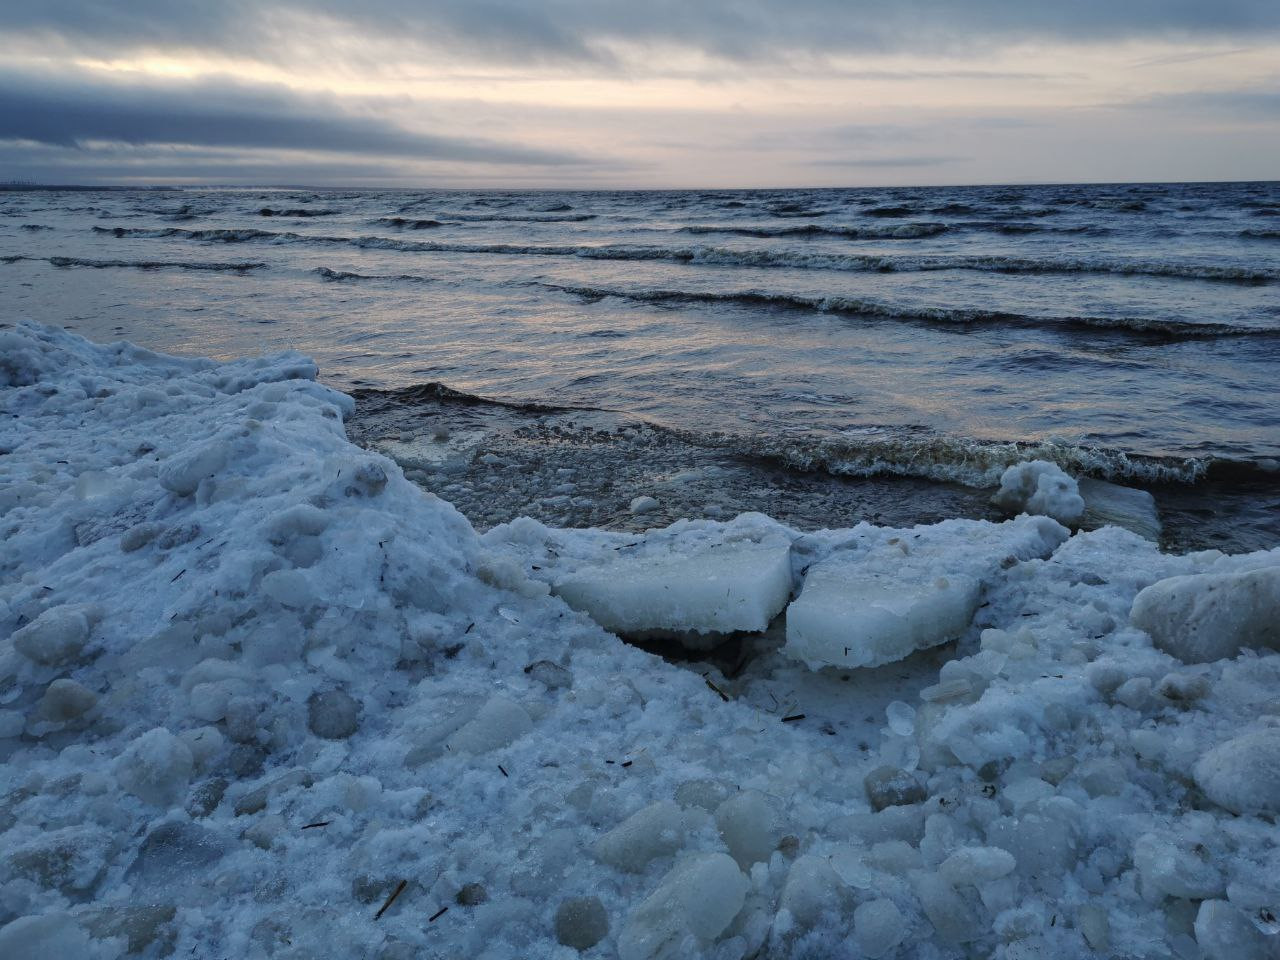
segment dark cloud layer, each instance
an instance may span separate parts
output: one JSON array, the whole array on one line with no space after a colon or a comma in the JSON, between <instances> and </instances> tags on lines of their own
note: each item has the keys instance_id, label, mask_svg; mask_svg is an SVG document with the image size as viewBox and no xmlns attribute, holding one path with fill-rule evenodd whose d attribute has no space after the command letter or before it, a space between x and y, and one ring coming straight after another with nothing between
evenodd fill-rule
<instances>
[{"instance_id":1,"label":"dark cloud layer","mask_svg":"<svg viewBox=\"0 0 1280 960\"><path fill-rule=\"evenodd\" d=\"M0 5L0 33L101 52L157 48L221 50L265 57L302 50L324 34L417 42L446 52L502 62L608 62L613 43L672 44L731 59L756 60L793 54L979 48L1021 39L1115 40L1139 37L1253 38L1280 33L1280 4L1273 0L906 0L670 0L412 0L130 0L19 0Z\"/></svg>"},{"instance_id":2,"label":"dark cloud layer","mask_svg":"<svg viewBox=\"0 0 1280 960\"><path fill-rule=\"evenodd\" d=\"M0 140L21 140L67 148L82 148L95 141L136 145L166 144L346 153L404 158L508 164L552 165L578 162L573 156L489 141L412 132L375 117L351 114L332 98L301 96L283 87L246 85L227 78L149 84L107 84L89 74L56 80L49 75L0 71Z\"/></svg>"}]
</instances>

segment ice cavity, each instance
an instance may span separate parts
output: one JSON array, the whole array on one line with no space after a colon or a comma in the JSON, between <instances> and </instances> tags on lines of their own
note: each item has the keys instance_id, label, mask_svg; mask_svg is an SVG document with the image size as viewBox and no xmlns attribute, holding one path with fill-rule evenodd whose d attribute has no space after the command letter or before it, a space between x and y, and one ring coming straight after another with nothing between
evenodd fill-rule
<instances>
[{"instance_id":1,"label":"ice cavity","mask_svg":"<svg viewBox=\"0 0 1280 960\"><path fill-rule=\"evenodd\" d=\"M955 638L967 630L980 600L983 585L1010 562L1049 555L1068 535L1059 524L1042 517L1023 517L1001 525L975 521L957 521L894 536L868 536L868 542L843 545L808 566L801 595L787 609L785 653L815 669L826 667L872 667L902 659L914 652Z\"/></svg>"},{"instance_id":2,"label":"ice cavity","mask_svg":"<svg viewBox=\"0 0 1280 960\"><path fill-rule=\"evenodd\" d=\"M1085 504L1076 481L1055 464L1041 459L1019 463L1006 469L1001 478L1000 487L993 499L994 504L1010 515L1024 513L1048 516L1066 525L1073 525L1079 522L1085 512Z\"/></svg>"}]
</instances>

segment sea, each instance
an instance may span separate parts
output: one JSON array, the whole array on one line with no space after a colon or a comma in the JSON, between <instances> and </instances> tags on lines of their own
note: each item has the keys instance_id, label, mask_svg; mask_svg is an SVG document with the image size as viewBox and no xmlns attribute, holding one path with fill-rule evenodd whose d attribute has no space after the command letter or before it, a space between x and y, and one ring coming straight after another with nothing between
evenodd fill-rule
<instances>
[{"instance_id":1,"label":"sea","mask_svg":"<svg viewBox=\"0 0 1280 960\"><path fill-rule=\"evenodd\" d=\"M420 483L454 502L480 527L527 514L555 524L630 528L756 509L808 529L870 521L908 525L954 516L990 516L989 491L1010 463L1048 458L1070 472L1152 491L1163 515L1166 548L1252 550L1280 543L1280 182L764 190L612 191L205 189L0 191L0 323L26 317L66 327L98 341L126 339L155 350L223 359L292 348L316 358L324 381L357 397L351 436L398 457ZM651 496L658 506L633 513L634 497Z\"/></svg>"}]
</instances>

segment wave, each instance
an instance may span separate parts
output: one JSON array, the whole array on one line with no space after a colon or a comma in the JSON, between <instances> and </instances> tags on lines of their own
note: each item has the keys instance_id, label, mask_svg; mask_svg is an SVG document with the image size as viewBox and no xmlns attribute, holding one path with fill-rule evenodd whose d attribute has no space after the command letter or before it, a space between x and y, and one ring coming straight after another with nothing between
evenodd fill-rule
<instances>
[{"instance_id":1,"label":"wave","mask_svg":"<svg viewBox=\"0 0 1280 960\"><path fill-rule=\"evenodd\" d=\"M338 215L341 211L331 209L314 209L300 208L280 209L268 207L263 207L257 211L259 215L266 217L308 218Z\"/></svg>"},{"instance_id":2,"label":"wave","mask_svg":"<svg viewBox=\"0 0 1280 960\"><path fill-rule=\"evenodd\" d=\"M345 271L339 271L324 267L317 267L312 272L325 280L331 282L389 281L398 282L431 283L435 282L434 278L406 274L390 275L368 275Z\"/></svg>"},{"instance_id":3,"label":"wave","mask_svg":"<svg viewBox=\"0 0 1280 960\"><path fill-rule=\"evenodd\" d=\"M464 243L363 236L358 238L282 233L250 229L185 230L181 228L152 228L92 227L94 231L120 237L183 237L199 241L346 244L359 248L423 252L535 256L562 256L615 261L667 261L699 265L874 272L914 272L960 270L1023 274L1101 274L1164 277L1235 283L1264 284L1280 280L1280 269L1133 259L1092 259L1076 257L1022 257L998 255L928 254L896 255L803 253L794 251L742 250L702 246L679 248L627 245L547 245Z\"/></svg>"},{"instance_id":4,"label":"wave","mask_svg":"<svg viewBox=\"0 0 1280 960\"><path fill-rule=\"evenodd\" d=\"M889 435L875 436L838 435L823 437L755 437L728 435L689 435L689 439L744 455L769 460L793 469L862 477L889 475L921 478L979 488L996 487L1005 468L1033 458L1052 461L1074 476L1087 476L1118 482L1195 484L1219 472L1218 464L1227 463L1239 471L1248 467L1237 461L1218 461L1211 457L1191 458L1146 456L1113 449L1054 442L996 441L934 435L918 436Z\"/></svg>"},{"instance_id":5,"label":"wave","mask_svg":"<svg viewBox=\"0 0 1280 960\"><path fill-rule=\"evenodd\" d=\"M613 288L587 287L541 283L544 287L594 300L609 297L649 303L708 303L795 310L945 326L1013 326L1052 329L1103 330L1155 336L1164 339L1197 338L1227 336L1280 336L1280 327L1271 328L1135 317L1082 316L1078 315L1039 316L1005 311L921 306L915 308L868 299L837 296L811 296L754 290L722 292L667 290L632 290Z\"/></svg>"},{"instance_id":6,"label":"wave","mask_svg":"<svg viewBox=\"0 0 1280 960\"><path fill-rule=\"evenodd\" d=\"M401 229L407 229L416 230L436 228L443 226L444 222L434 219L415 219L400 217L382 217L371 222L377 225L383 225Z\"/></svg>"},{"instance_id":7,"label":"wave","mask_svg":"<svg viewBox=\"0 0 1280 960\"><path fill-rule=\"evenodd\" d=\"M1072 475L1140 485L1167 484L1192 485L1208 481L1232 485L1275 484L1277 475L1273 463L1210 457L1186 457L1145 455L1117 449L1062 442L982 439L878 428L827 435L751 435L723 432L706 433L651 422L650 426L694 446L722 451L736 457L761 459L790 470L850 477L895 476L925 479L981 489L996 487L1005 468L1030 459L1050 460ZM441 401L468 406L489 406L533 414L579 411L611 412L592 407L551 405L533 401L496 400L432 382L400 388L386 389L362 388L351 392L367 411Z\"/></svg>"},{"instance_id":8,"label":"wave","mask_svg":"<svg viewBox=\"0 0 1280 960\"><path fill-rule=\"evenodd\" d=\"M178 269L182 270L228 272L242 273L267 267L264 262L219 262L128 260L102 260L60 256L36 257L21 255L0 256L0 262L11 264L21 261L45 262L60 268L73 268L77 267L98 269L127 268L147 270Z\"/></svg>"},{"instance_id":9,"label":"wave","mask_svg":"<svg viewBox=\"0 0 1280 960\"><path fill-rule=\"evenodd\" d=\"M1280 230L1252 229L1245 229L1240 232L1240 236L1253 239L1280 240Z\"/></svg>"},{"instance_id":10,"label":"wave","mask_svg":"<svg viewBox=\"0 0 1280 960\"><path fill-rule=\"evenodd\" d=\"M48 231L53 229L52 227L40 224L28 223L20 225L20 229L30 232Z\"/></svg>"},{"instance_id":11,"label":"wave","mask_svg":"<svg viewBox=\"0 0 1280 960\"><path fill-rule=\"evenodd\" d=\"M935 236L947 232L949 225L932 222L920 222L890 226L871 226L865 227L809 225L786 227L748 227L712 225L691 225L679 228L679 232L698 235L720 234L767 238L797 238L829 237L847 239L915 239Z\"/></svg>"},{"instance_id":12,"label":"wave","mask_svg":"<svg viewBox=\"0 0 1280 960\"><path fill-rule=\"evenodd\" d=\"M472 222L511 222L556 223L584 222L596 219L598 215L586 213L552 214L473 214L453 212L447 212L440 215L450 220Z\"/></svg>"}]
</instances>

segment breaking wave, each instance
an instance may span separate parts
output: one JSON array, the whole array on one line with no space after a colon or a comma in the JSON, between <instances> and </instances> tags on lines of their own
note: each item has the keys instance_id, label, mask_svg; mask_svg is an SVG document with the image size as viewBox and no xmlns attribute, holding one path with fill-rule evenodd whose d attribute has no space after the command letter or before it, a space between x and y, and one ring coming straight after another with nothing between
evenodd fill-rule
<instances>
[{"instance_id":1,"label":"breaking wave","mask_svg":"<svg viewBox=\"0 0 1280 960\"><path fill-rule=\"evenodd\" d=\"M718 225L691 225L680 228L679 232L698 235L715 234L744 236L762 238L804 238L827 237L856 240L861 239L917 239L935 236L947 232L949 225L933 222L920 222L897 225L879 225L859 227L825 226L814 224L786 227L753 227Z\"/></svg>"},{"instance_id":2,"label":"breaking wave","mask_svg":"<svg viewBox=\"0 0 1280 960\"><path fill-rule=\"evenodd\" d=\"M352 272L335 270L325 267L319 267L311 271L322 279L331 282L389 281L398 282L429 283L435 282L434 278L406 274L390 275L369 275Z\"/></svg>"},{"instance_id":3,"label":"breaking wave","mask_svg":"<svg viewBox=\"0 0 1280 960\"><path fill-rule=\"evenodd\" d=\"M220 262L129 260L102 260L60 256L36 257L21 255L0 256L0 262L12 264L21 261L46 262L59 268L91 268L95 269L126 268L145 270L173 269L199 271L231 272L242 273L266 267L264 262Z\"/></svg>"}]
</instances>

